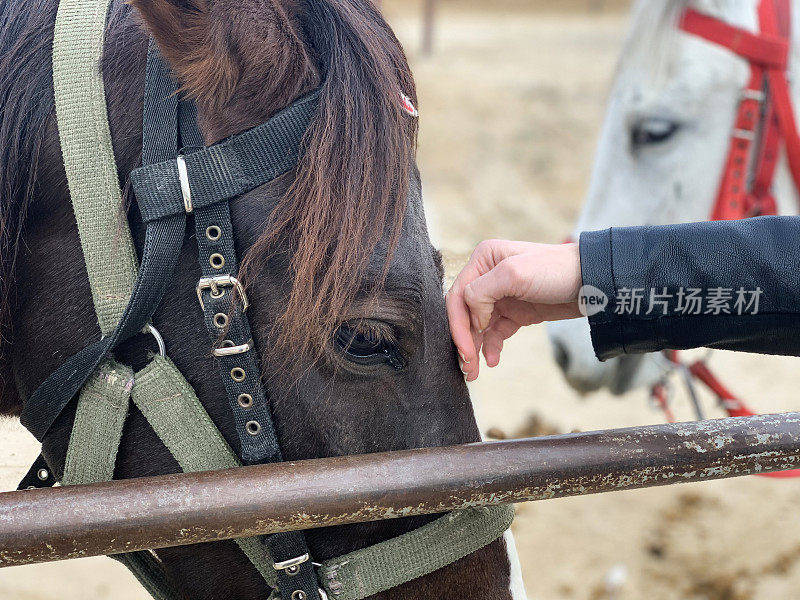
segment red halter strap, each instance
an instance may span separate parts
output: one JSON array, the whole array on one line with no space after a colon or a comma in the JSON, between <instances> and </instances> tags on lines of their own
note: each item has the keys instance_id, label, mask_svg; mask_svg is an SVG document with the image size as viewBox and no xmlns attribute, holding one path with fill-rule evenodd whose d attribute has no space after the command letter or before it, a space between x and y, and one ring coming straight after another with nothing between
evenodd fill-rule
<instances>
[{"instance_id":1,"label":"red halter strap","mask_svg":"<svg viewBox=\"0 0 800 600\"><path fill-rule=\"evenodd\" d=\"M800 143L786 75L790 37L790 0L761 0L758 11L761 33L753 33L733 26L691 9L684 13L680 25L683 30L730 50L750 62L751 77L742 94L734 124L731 142L711 220L731 220L763 215L777 215L777 207L771 191L781 140L785 143L790 170L796 186L800 190Z\"/></svg>"},{"instance_id":2,"label":"red halter strap","mask_svg":"<svg viewBox=\"0 0 800 600\"><path fill-rule=\"evenodd\" d=\"M749 61L751 70L750 80L741 95L730 146L711 220L733 220L756 216L777 214L777 207L771 191L781 140L785 143L789 166L796 188L800 191L800 143L786 73L791 32L789 0L761 0L758 11L761 34L756 34L734 27L691 9L684 13L680 25L683 30L728 49ZM703 360L687 364L682 361L677 351L665 353L671 362L687 369L689 376L701 382L716 395L729 416L750 416L756 414L722 384ZM669 396L664 384L657 384L652 391L653 397L671 422L675 418L669 407ZM792 478L800 477L800 469L766 475L771 477Z\"/></svg>"}]
</instances>

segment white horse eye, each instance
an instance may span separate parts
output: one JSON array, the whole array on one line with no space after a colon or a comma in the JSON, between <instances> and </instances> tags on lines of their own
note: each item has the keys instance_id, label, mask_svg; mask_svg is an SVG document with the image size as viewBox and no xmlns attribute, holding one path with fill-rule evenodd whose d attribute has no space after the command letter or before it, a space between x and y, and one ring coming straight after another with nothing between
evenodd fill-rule
<instances>
[{"instance_id":1,"label":"white horse eye","mask_svg":"<svg viewBox=\"0 0 800 600\"><path fill-rule=\"evenodd\" d=\"M660 118L646 118L638 121L633 124L630 132L631 140L631 145L635 149L650 145L660 144L670 139L680 128L680 124L671 120Z\"/></svg>"}]
</instances>

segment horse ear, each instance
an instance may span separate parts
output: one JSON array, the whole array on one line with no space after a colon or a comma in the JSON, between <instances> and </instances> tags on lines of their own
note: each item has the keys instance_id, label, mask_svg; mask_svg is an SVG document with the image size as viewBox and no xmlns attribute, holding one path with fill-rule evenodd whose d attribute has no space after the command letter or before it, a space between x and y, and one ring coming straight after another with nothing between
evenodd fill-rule
<instances>
[{"instance_id":1,"label":"horse ear","mask_svg":"<svg viewBox=\"0 0 800 600\"><path fill-rule=\"evenodd\" d=\"M217 43L208 0L129 0L131 4L138 10L148 30L155 40L162 55L172 68L186 93L197 99L212 99L224 102L232 94L238 75L235 62L225 48L224 42Z\"/></svg>"}]
</instances>

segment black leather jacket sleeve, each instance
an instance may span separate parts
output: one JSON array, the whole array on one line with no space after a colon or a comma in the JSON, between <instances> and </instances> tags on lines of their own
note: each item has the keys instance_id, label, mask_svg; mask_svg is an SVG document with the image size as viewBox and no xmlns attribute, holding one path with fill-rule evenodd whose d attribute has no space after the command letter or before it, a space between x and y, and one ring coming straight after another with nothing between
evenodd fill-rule
<instances>
[{"instance_id":1,"label":"black leather jacket sleeve","mask_svg":"<svg viewBox=\"0 0 800 600\"><path fill-rule=\"evenodd\" d=\"M581 268L584 286L594 286L609 298L608 307L589 317L595 353L602 360L625 354L704 347L783 355L800 356L800 217L764 217L741 221L709 222L664 226L620 228L584 233L580 239Z\"/></svg>"}]
</instances>

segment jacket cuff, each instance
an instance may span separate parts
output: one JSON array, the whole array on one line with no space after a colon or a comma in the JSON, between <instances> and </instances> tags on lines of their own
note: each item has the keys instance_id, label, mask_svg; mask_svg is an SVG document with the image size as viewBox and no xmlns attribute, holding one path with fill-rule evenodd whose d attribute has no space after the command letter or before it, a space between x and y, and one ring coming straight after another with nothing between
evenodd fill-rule
<instances>
[{"instance_id":1,"label":"jacket cuff","mask_svg":"<svg viewBox=\"0 0 800 600\"><path fill-rule=\"evenodd\" d=\"M580 235L579 248L583 288L581 302L587 309L592 341L596 356L602 361L625 353L625 348L622 328L614 312L617 293L613 270L613 244L612 229L599 231L585 232ZM597 302L589 303L588 298L593 295L607 300L601 311Z\"/></svg>"}]
</instances>

